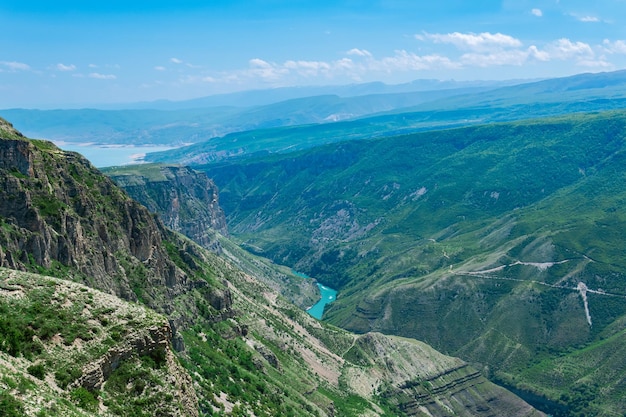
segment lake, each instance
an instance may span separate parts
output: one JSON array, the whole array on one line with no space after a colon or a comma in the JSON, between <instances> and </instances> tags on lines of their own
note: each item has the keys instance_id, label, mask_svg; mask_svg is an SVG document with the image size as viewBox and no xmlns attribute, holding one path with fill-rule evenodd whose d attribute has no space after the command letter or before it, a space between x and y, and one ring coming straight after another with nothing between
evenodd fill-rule
<instances>
[{"instance_id":1,"label":"lake","mask_svg":"<svg viewBox=\"0 0 626 417\"><path fill-rule=\"evenodd\" d=\"M142 162L142 158L148 153L174 149L175 147L162 146L122 145L97 145L85 143L54 142L56 146L64 150L78 152L88 159L92 164L98 168L113 166L125 165Z\"/></svg>"}]
</instances>

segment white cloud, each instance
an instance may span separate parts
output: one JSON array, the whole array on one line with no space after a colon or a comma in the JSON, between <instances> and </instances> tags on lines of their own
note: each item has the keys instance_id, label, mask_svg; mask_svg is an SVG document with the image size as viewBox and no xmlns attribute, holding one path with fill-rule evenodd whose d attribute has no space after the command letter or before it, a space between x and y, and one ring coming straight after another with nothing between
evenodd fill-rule
<instances>
[{"instance_id":1,"label":"white cloud","mask_svg":"<svg viewBox=\"0 0 626 417\"><path fill-rule=\"evenodd\" d=\"M88 67L91 68L98 68L98 65L94 64L89 64Z\"/></svg>"},{"instance_id":2,"label":"white cloud","mask_svg":"<svg viewBox=\"0 0 626 417\"><path fill-rule=\"evenodd\" d=\"M536 59L536 60L546 62L550 60L550 56L548 52L539 50L535 45L531 45L528 49L529 57Z\"/></svg>"},{"instance_id":3,"label":"white cloud","mask_svg":"<svg viewBox=\"0 0 626 417\"><path fill-rule=\"evenodd\" d=\"M294 71L303 76L310 77L321 75L323 74L326 75L330 74L332 67L329 63L322 61L296 61L290 60L283 64L284 68Z\"/></svg>"},{"instance_id":4,"label":"white cloud","mask_svg":"<svg viewBox=\"0 0 626 417\"><path fill-rule=\"evenodd\" d=\"M485 32L478 34L472 33L468 33L452 32L454 33L439 34L424 33L423 35L415 35L416 39L421 40L431 40L436 43L452 44L460 49L482 51L497 48L518 48L522 46L522 42L518 39L511 36L500 33L494 33Z\"/></svg>"},{"instance_id":5,"label":"white cloud","mask_svg":"<svg viewBox=\"0 0 626 417\"><path fill-rule=\"evenodd\" d=\"M117 78L115 75L111 74L103 74L94 72L94 73L87 74L89 78L99 79L108 80L113 80Z\"/></svg>"},{"instance_id":6,"label":"white cloud","mask_svg":"<svg viewBox=\"0 0 626 417\"><path fill-rule=\"evenodd\" d=\"M602 58L598 59L599 60L583 59L577 61L576 65L579 66L590 68L599 68L603 69L612 68L613 66L611 63Z\"/></svg>"},{"instance_id":7,"label":"white cloud","mask_svg":"<svg viewBox=\"0 0 626 417\"><path fill-rule=\"evenodd\" d=\"M76 70L76 66L73 64L67 65L60 63L59 63L54 67L59 71L65 71L63 72L70 71L74 71Z\"/></svg>"},{"instance_id":8,"label":"white cloud","mask_svg":"<svg viewBox=\"0 0 626 417\"><path fill-rule=\"evenodd\" d=\"M530 55L529 51L517 50L506 50L488 54L468 53L461 56L460 60L465 66L485 67L511 65L514 66L520 66L527 62Z\"/></svg>"},{"instance_id":9,"label":"white cloud","mask_svg":"<svg viewBox=\"0 0 626 417\"><path fill-rule=\"evenodd\" d=\"M166 68L162 66L155 66L154 69L158 71L166 71Z\"/></svg>"},{"instance_id":10,"label":"white cloud","mask_svg":"<svg viewBox=\"0 0 626 417\"><path fill-rule=\"evenodd\" d=\"M612 54L626 54L626 41L622 40L617 40L613 42L607 39L604 39L603 44L602 44L605 51L606 52Z\"/></svg>"},{"instance_id":11,"label":"white cloud","mask_svg":"<svg viewBox=\"0 0 626 417\"><path fill-rule=\"evenodd\" d=\"M27 64L19 62L11 61L0 61L0 65L7 68L8 70L12 72L21 71L30 71L31 67Z\"/></svg>"},{"instance_id":12,"label":"white cloud","mask_svg":"<svg viewBox=\"0 0 626 417\"><path fill-rule=\"evenodd\" d=\"M593 23L600 22L600 19L596 17L590 16L579 17L579 21L584 22L589 22Z\"/></svg>"},{"instance_id":13,"label":"white cloud","mask_svg":"<svg viewBox=\"0 0 626 417\"><path fill-rule=\"evenodd\" d=\"M171 62L175 64L182 64L183 62L183 61L177 58L174 57L170 59L170 63Z\"/></svg>"},{"instance_id":14,"label":"white cloud","mask_svg":"<svg viewBox=\"0 0 626 417\"><path fill-rule=\"evenodd\" d=\"M178 80L182 83L188 84L207 83L215 83L221 81L211 76L196 76L188 75Z\"/></svg>"},{"instance_id":15,"label":"white cloud","mask_svg":"<svg viewBox=\"0 0 626 417\"><path fill-rule=\"evenodd\" d=\"M258 58L254 58L249 61L250 68L244 72L251 76L258 77L268 82L275 82L280 80L283 76L288 74L289 70L280 65L274 63L270 63Z\"/></svg>"},{"instance_id":16,"label":"white cloud","mask_svg":"<svg viewBox=\"0 0 626 417\"><path fill-rule=\"evenodd\" d=\"M456 77L447 71L469 70L478 68L519 67L530 65L538 66L550 62L562 61L560 65L578 66L588 68L609 68L614 66L606 57L612 54L626 54L626 40L605 40L600 46L563 38L549 42L524 46L522 40L502 33L430 33L424 32L414 37L431 45L421 45L424 51L398 50L386 56L377 57L366 49L356 48L346 50L343 58L325 61L321 60L291 59L279 62L268 61L257 57L249 60L247 68L218 72L198 71L178 80L183 83L197 83L236 84L242 86L257 85L261 82L274 86L300 85L313 79L340 80L350 79L359 81L383 78L391 74L420 77L420 73ZM440 44L447 44L451 47L444 47ZM154 67L158 70L166 67Z\"/></svg>"},{"instance_id":17,"label":"white cloud","mask_svg":"<svg viewBox=\"0 0 626 417\"><path fill-rule=\"evenodd\" d=\"M595 54L593 50L589 44L580 41L574 42L566 38L562 38L548 45L547 50L550 54L550 57L563 60L575 58L582 59L594 58Z\"/></svg>"},{"instance_id":18,"label":"white cloud","mask_svg":"<svg viewBox=\"0 0 626 417\"><path fill-rule=\"evenodd\" d=\"M435 54L421 56L405 50L398 50L393 57L386 57L379 61L373 64L370 68L377 69L376 66L381 65L381 69L388 72L397 71L419 70L423 70L439 68L458 68L460 65L454 62L447 57Z\"/></svg>"},{"instance_id":19,"label":"white cloud","mask_svg":"<svg viewBox=\"0 0 626 417\"><path fill-rule=\"evenodd\" d=\"M542 10L537 8L533 8L531 11L531 12L534 16L541 17L543 16L543 14Z\"/></svg>"},{"instance_id":20,"label":"white cloud","mask_svg":"<svg viewBox=\"0 0 626 417\"><path fill-rule=\"evenodd\" d=\"M347 55L351 55L363 57L371 57L372 55L370 52L364 49L362 49L354 48L346 52Z\"/></svg>"},{"instance_id":21,"label":"white cloud","mask_svg":"<svg viewBox=\"0 0 626 417\"><path fill-rule=\"evenodd\" d=\"M354 68L355 66L354 62L349 58L342 58L342 59L335 61L335 64L336 68L344 69L345 70L350 70Z\"/></svg>"}]
</instances>

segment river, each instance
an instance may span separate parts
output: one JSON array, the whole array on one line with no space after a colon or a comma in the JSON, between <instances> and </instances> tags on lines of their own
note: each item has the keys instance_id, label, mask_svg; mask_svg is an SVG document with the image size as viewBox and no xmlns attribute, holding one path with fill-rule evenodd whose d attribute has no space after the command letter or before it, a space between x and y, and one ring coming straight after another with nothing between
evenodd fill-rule
<instances>
[{"instance_id":1,"label":"river","mask_svg":"<svg viewBox=\"0 0 626 417\"><path fill-rule=\"evenodd\" d=\"M337 291L333 289L318 283L317 285L320 291L321 297L319 301L314 305L307 310L310 315L319 320L321 320L323 315L324 309L326 305L336 300Z\"/></svg>"},{"instance_id":2,"label":"river","mask_svg":"<svg viewBox=\"0 0 626 417\"><path fill-rule=\"evenodd\" d=\"M320 291L320 300L314 305L307 309L307 312L313 317L321 321L323 315L324 309L326 305L336 300L337 291L329 287L323 285L319 283L316 283ZM312 279L312 278L298 271L292 270L292 273L298 276L303 278Z\"/></svg>"}]
</instances>

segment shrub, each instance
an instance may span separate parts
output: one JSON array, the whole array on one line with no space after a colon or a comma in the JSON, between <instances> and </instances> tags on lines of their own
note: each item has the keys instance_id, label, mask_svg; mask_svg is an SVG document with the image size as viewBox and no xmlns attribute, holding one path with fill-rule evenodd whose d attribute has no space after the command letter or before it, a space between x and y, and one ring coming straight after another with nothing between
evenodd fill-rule
<instances>
[{"instance_id":1,"label":"shrub","mask_svg":"<svg viewBox=\"0 0 626 417\"><path fill-rule=\"evenodd\" d=\"M27 371L30 375L34 376L39 379L43 380L45 377L46 372L45 369L44 365L40 363L41 364L38 364L32 365L27 368Z\"/></svg>"},{"instance_id":2,"label":"shrub","mask_svg":"<svg viewBox=\"0 0 626 417\"><path fill-rule=\"evenodd\" d=\"M82 375L82 370L77 367L66 367L58 370L55 374L55 378L60 387L64 389L72 382Z\"/></svg>"},{"instance_id":3,"label":"shrub","mask_svg":"<svg viewBox=\"0 0 626 417\"><path fill-rule=\"evenodd\" d=\"M82 387L77 387L79 388L74 389L70 394L72 401L82 408L89 411L96 411L98 407L99 403L97 396L97 392L92 392Z\"/></svg>"}]
</instances>

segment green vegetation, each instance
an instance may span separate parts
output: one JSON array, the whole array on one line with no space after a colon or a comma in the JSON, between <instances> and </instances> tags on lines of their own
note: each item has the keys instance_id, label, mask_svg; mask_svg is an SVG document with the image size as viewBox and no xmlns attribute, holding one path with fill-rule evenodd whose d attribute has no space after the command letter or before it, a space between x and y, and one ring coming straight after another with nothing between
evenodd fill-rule
<instances>
[{"instance_id":1,"label":"green vegetation","mask_svg":"<svg viewBox=\"0 0 626 417\"><path fill-rule=\"evenodd\" d=\"M37 415L94 415L99 409L100 398L120 415L154 415L154 410L165 405L164 395L170 397L166 406L179 407L172 396L178 388L168 386L164 381L173 368L166 364L166 353L163 348L151 351L141 358L118 358L119 365L108 380L102 393L97 387L77 385L87 365L102 359L109 350L124 346L131 337L149 338L149 328L168 325L166 319L147 309L134 305L125 305L116 298L76 284L38 275L0 269L0 355L2 359L0 366L0 416L25 415L25 403L30 413L36 410ZM152 404L149 412L138 414L128 414L133 408L149 410L148 404ZM126 378L127 371L131 373L139 382ZM50 385L49 375L53 375L56 387ZM129 394L133 400L129 402Z\"/></svg>"},{"instance_id":2,"label":"green vegetation","mask_svg":"<svg viewBox=\"0 0 626 417\"><path fill-rule=\"evenodd\" d=\"M1 191L9 204L2 206L2 258L15 268L58 274L122 296L133 303L71 282L0 268L3 337L0 352L0 389L24 405L24 410L41 415L85 416L100 412L104 405L112 415L192 415L199 405L203 415L267 415L319 416L331 414L397 414L384 404L408 404L407 381L415 381L415 374L437 378L439 373L446 376L439 391L427 392L420 404L438 415L446 410L445 402L483 409L489 398L498 397L497 411L506 416L510 408L522 405L519 400L489 383L456 359L445 357L424 345L372 333L359 337L318 321L282 298L276 291L254 277L260 271L266 283L295 294L305 286L288 284L294 272L252 255L230 263L239 253L231 242L215 248L220 255L210 252L169 230L75 153L64 153L52 147L31 144L25 141L0 141L18 156L1 171L8 186ZM356 251L335 250L320 257L329 267L342 258L359 256ZM358 364L344 358L356 342L364 356ZM339 220L350 216L351 206L338 204ZM21 179L9 172L14 164L30 175ZM61 212L53 213L49 205L63 204ZM391 388L380 395L382 380ZM177 356L167 347L169 343L181 352ZM318 174L327 166L321 159Z\"/></svg>"},{"instance_id":3,"label":"green vegetation","mask_svg":"<svg viewBox=\"0 0 626 417\"><path fill-rule=\"evenodd\" d=\"M326 317L333 323L361 333L373 329L423 340L443 351L488 366L491 376L506 379L509 385L543 394L574 412L595 406L601 415L617 415L625 388L614 384L625 376L623 369L610 373L611 391L602 389L588 406L574 393L580 382L595 384L602 379L598 373L581 374L566 384L550 380L562 358L581 353L583 363L593 363L588 348L606 343L626 317L626 294L622 287L626 266L622 253L626 217L620 208L626 200L623 184L626 149L626 112L614 111L420 133L376 140L348 142L295 153L197 166L218 184L231 233L248 249L288 265L340 290L338 300L329 307ZM578 287L581 281L594 292L586 293L592 326L587 323L585 308Z\"/></svg>"},{"instance_id":4,"label":"green vegetation","mask_svg":"<svg viewBox=\"0 0 626 417\"><path fill-rule=\"evenodd\" d=\"M25 414L23 404L19 401L15 399L12 395L5 391L0 391L0 415L7 417L23 417Z\"/></svg>"},{"instance_id":5,"label":"green vegetation","mask_svg":"<svg viewBox=\"0 0 626 417\"><path fill-rule=\"evenodd\" d=\"M78 387L70 392L70 397L79 407L89 411L96 412L98 407L99 402L95 394L82 387Z\"/></svg>"}]
</instances>

